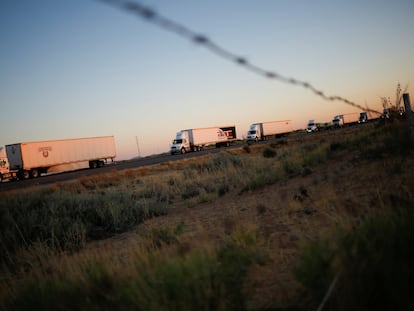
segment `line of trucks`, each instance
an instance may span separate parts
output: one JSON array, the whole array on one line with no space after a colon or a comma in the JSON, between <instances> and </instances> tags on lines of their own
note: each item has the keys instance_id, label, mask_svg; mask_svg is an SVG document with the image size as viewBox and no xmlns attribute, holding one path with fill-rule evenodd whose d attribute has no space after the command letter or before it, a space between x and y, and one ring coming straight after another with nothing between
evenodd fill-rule
<instances>
[{"instance_id":1,"label":"line of trucks","mask_svg":"<svg viewBox=\"0 0 414 311\"><path fill-rule=\"evenodd\" d=\"M36 178L43 174L67 171L85 168L95 168L104 166L110 160L112 164L116 156L114 136L95 137L29 142L11 144L0 148L0 181ZM237 140L236 127L231 125L212 127L187 129L178 131L170 147L170 154L181 154L203 150L205 147L212 146L217 147L228 146ZM280 137L293 131L292 120L273 121L254 123L250 125L246 138L247 143L262 141L274 137ZM366 112L338 115L330 122L315 122L315 120L309 120L306 131L312 132L335 127L341 127L348 124L368 122L368 116Z\"/></svg>"},{"instance_id":2,"label":"line of trucks","mask_svg":"<svg viewBox=\"0 0 414 311\"><path fill-rule=\"evenodd\" d=\"M114 136L95 137L27 142L10 144L0 148L0 182L4 180L15 180L35 178L45 174L75 170L85 168L93 168L102 167L110 161L114 162L116 155ZM170 154L193 152L202 150L206 147L212 145L216 147L228 146L237 140L236 127L232 125L225 126L188 129L177 132L170 148ZM277 136L292 131L292 124L290 120L255 123L250 125L247 137L248 142L253 141L264 140L272 136Z\"/></svg>"},{"instance_id":3,"label":"line of trucks","mask_svg":"<svg viewBox=\"0 0 414 311\"><path fill-rule=\"evenodd\" d=\"M309 120L306 130L309 133L335 128L339 128L355 124L361 124L366 123L370 120L374 120L378 119L381 115L380 114L372 113L370 114L374 114L369 117L367 112L359 112L355 113L351 113L336 115L333 117L332 121L328 122L317 122L313 119Z\"/></svg>"},{"instance_id":4,"label":"line of trucks","mask_svg":"<svg viewBox=\"0 0 414 311\"><path fill-rule=\"evenodd\" d=\"M237 140L236 133L236 127L233 125L229 126L225 126L202 128L198 128L182 130L176 133L176 137L172 142L170 149L170 154L181 154L203 150L205 147L214 145L216 148L229 145L233 142ZM282 136L293 131L292 120L281 120L256 123L251 124L247 133L246 142L253 142L262 141L272 137ZM368 122L368 116L367 112L362 112L358 113L352 113L336 115L331 122L317 122L314 120L309 120L306 130L309 133L337 127L341 127L357 123L364 123Z\"/></svg>"},{"instance_id":5,"label":"line of trucks","mask_svg":"<svg viewBox=\"0 0 414 311\"><path fill-rule=\"evenodd\" d=\"M198 128L182 130L176 133L176 137L172 142L170 149L170 154L183 154L189 152L199 151L208 146L215 146L216 148L224 146L228 146L232 143L237 140L236 128L233 124L229 126L223 126L203 128ZM265 140L271 137L276 137L291 132L293 129L291 120L284 120L280 121L276 121L257 123L250 125L246 138L247 142Z\"/></svg>"},{"instance_id":6,"label":"line of trucks","mask_svg":"<svg viewBox=\"0 0 414 311\"><path fill-rule=\"evenodd\" d=\"M0 181L36 178L43 174L73 170L83 168L93 168L102 167L110 161L114 162L116 155L114 136L103 136L101 137L79 138L73 139L55 140L28 142L11 144L0 148Z\"/></svg>"}]
</instances>

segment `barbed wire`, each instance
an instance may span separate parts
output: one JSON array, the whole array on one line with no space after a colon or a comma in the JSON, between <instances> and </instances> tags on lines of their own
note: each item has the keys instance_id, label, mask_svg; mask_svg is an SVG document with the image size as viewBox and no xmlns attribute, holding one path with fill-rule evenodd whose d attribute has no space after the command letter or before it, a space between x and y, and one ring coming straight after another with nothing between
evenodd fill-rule
<instances>
[{"instance_id":1,"label":"barbed wire","mask_svg":"<svg viewBox=\"0 0 414 311\"><path fill-rule=\"evenodd\" d=\"M254 73L269 79L277 80L283 82L308 89L316 95L328 101L340 101L346 104L360 109L363 111L378 113L379 112L368 107L364 107L346 98L335 95L328 96L321 90L306 82L294 78L281 75L275 72L266 70L249 62L246 58L237 55L227 50L205 36L196 32L177 22L159 14L152 9L136 1L120 0L98 0L120 8L133 14L166 30L177 34L195 43L203 46L210 51L220 57L235 63Z\"/></svg>"}]
</instances>

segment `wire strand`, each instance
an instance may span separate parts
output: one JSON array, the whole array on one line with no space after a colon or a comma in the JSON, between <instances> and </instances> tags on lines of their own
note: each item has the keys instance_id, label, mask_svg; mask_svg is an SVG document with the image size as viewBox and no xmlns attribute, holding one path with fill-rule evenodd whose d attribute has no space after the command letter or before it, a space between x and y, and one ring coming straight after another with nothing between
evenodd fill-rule
<instances>
[{"instance_id":1,"label":"wire strand","mask_svg":"<svg viewBox=\"0 0 414 311\"><path fill-rule=\"evenodd\" d=\"M289 84L308 89L316 95L328 101L339 101L351 106L361 109L363 111L378 113L381 113L368 107L364 107L352 101L340 96L334 95L329 96L319 89L307 82L295 79L296 78L286 77L275 72L269 71L256 65L252 64L245 58L232 53L203 35L199 34L183 25L159 14L150 8L136 1L120 0L99 0L127 11L149 22L153 23L166 30L174 33L198 44L203 46L210 51L218 56L243 67L248 70L265 78L276 80Z\"/></svg>"}]
</instances>

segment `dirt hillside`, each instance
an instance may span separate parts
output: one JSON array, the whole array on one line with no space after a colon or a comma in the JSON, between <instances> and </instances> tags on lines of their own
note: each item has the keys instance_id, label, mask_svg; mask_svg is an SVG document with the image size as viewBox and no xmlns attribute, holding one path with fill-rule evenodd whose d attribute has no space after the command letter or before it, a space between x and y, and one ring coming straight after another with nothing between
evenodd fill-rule
<instances>
[{"instance_id":1,"label":"dirt hillside","mask_svg":"<svg viewBox=\"0 0 414 311\"><path fill-rule=\"evenodd\" d=\"M303 174L293 176L286 181L267 186L257 190L238 193L230 192L211 202L202 203L191 208L180 202L172 204L167 215L150 219L141 224L132 232L125 233L106 240L92 243L88 248L109 248L116 251L120 256L129 248L139 242L142 236L160 228L173 228L181 224L184 233L180 237L180 243L189 249L205 241L220 243L238 226L249 226L259 229L265 238L263 248L266 254L262 264L251 267L245 287L248 309L258 309L285 308L298 305L302 298L301 286L295 279L293 272L301 249L309 242L316 239L333 237L339 228L349 230L367 218L380 212L388 193L408 180L413 180L413 170L406 170L394 174L395 163L384 157L373 160L362 158L359 150L339 153L332 159L315 167ZM411 159L404 159L404 167L413 167ZM332 138L333 134L322 139ZM315 136L317 142L321 137Z\"/></svg>"}]
</instances>

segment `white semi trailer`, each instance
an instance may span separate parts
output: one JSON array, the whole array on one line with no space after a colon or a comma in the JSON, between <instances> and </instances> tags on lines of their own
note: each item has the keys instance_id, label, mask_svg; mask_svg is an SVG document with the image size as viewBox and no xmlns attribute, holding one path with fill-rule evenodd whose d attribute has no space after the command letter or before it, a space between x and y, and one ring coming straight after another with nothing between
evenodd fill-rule
<instances>
[{"instance_id":1,"label":"white semi trailer","mask_svg":"<svg viewBox=\"0 0 414 311\"><path fill-rule=\"evenodd\" d=\"M7 157L9 171L7 177L22 179L36 178L45 173L66 171L84 167L95 168L104 166L110 159L112 163L116 155L114 136L103 136L101 137L79 138L74 139L54 140L30 142L11 144L5 146Z\"/></svg>"},{"instance_id":2,"label":"white semi trailer","mask_svg":"<svg viewBox=\"0 0 414 311\"><path fill-rule=\"evenodd\" d=\"M199 128L182 130L177 132L176 136L171 145L170 150L171 154L191 152L192 151L200 151L205 147L211 145L215 145L216 147L227 146L232 142L237 139L236 134L236 130L235 126L221 126L219 127Z\"/></svg>"},{"instance_id":3,"label":"white semi trailer","mask_svg":"<svg viewBox=\"0 0 414 311\"><path fill-rule=\"evenodd\" d=\"M360 113L358 112L354 113L350 113L339 115L334 116L333 120L332 121L334 127L341 127L358 123L360 117Z\"/></svg>"},{"instance_id":4,"label":"white semi trailer","mask_svg":"<svg viewBox=\"0 0 414 311\"><path fill-rule=\"evenodd\" d=\"M246 138L248 142L253 141L264 140L271 137L276 137L290 132L293 130L292 125L292 120L282 120L280 121L273 121L258 123L251 124Z\"/></svg>"}]
</instances>

